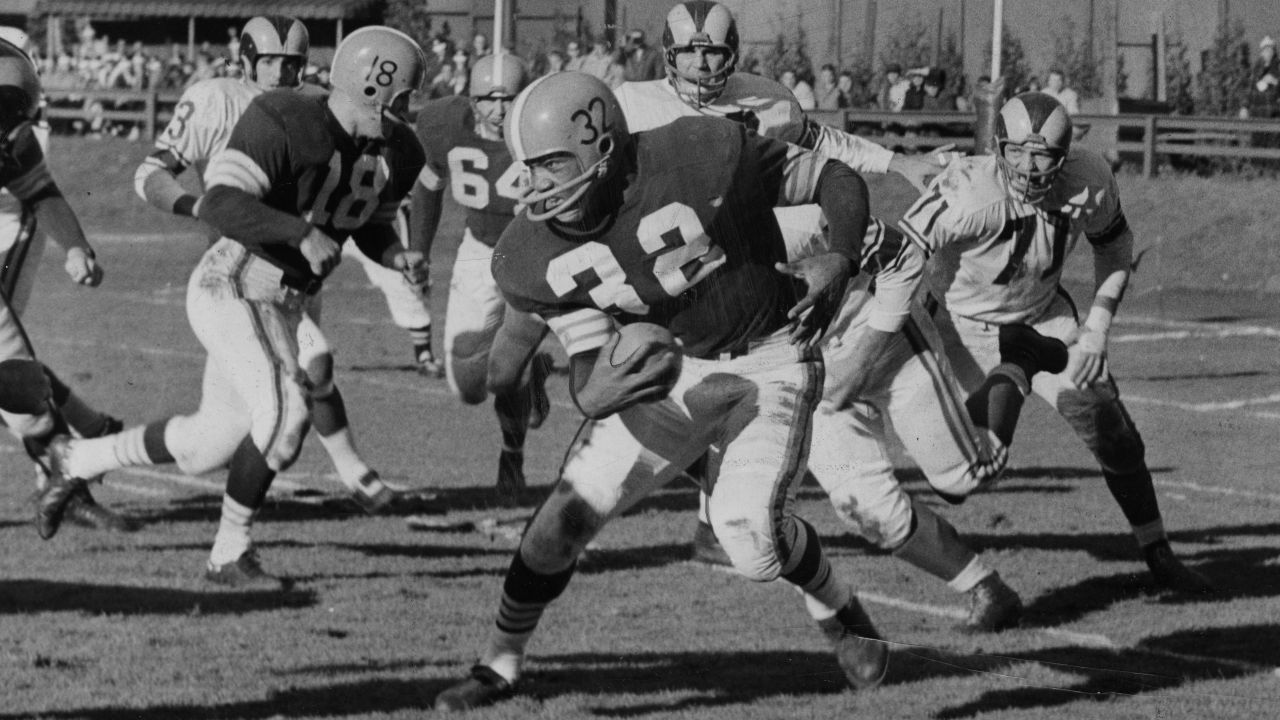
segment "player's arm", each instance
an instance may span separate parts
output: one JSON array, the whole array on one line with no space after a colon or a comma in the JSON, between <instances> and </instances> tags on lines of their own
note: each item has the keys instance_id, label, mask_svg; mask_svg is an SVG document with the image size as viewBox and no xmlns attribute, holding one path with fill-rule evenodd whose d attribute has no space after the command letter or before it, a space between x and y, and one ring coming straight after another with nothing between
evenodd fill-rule
<instances>
[{"instance_id":1,"label":"player's arm","mask_svg":"<svg viewBox=\"0 0 1280 720\"><path fill-rule=\"evenodd\" d=\"M879 174L898 173L920 191L924 191L928 181L945 166L944 157L954 146L948 145L926 154L918 155L904 155L850 133L806 119L804 132L800 144L828 158L843 162L859 172Z\"/></svg>"},{"instance_id":2,"label":"player's arm","mask_svg":"<svg viewBox=\"0 0 1280 720\"><path fill-rule=\"evenodd\" d=\"M507 303L502 322L497 331L489 355L487 382L488 391L495 395L508 395L520 389L524 383L526 369L548 332L548 326L537 315L518 310Z\"/></svg>"},{"instance_id":3,"label":"player's arm","mask_svg":"<svg viewBox=\"0 0 1280 720\"><path fill-rule=\"evenodd\" d=\"M394 213L398 203L384 203L383 208L375 212L374 220L352 231L351 237L362 253L386 267L401 272L409 283L416 286L425 284L428 280L429 268L426 257L422 252L404 247L394 225ZM391 215L387 216L388 209Z\"/></svg>"},{"instance_id":4,"label":"player's arm","mask_svg":"<svg viewBox=\"0 0 1280 720\"><path fill-rule=\"evenodd\" d=\"M1094 253L1095 293L1092 305L1075 343L1070 346L1067 375L1077 388L1087 387L1105 375L1109 331L1114 317L1129 282L1133 257L1134 236L1117 201L1114 213L1109 215L1107 224L1095 231L1085 230ZM1114 193L1114 184L1109 192Z\"/></svg>"},{"instance_id":5,"label":"player's arm","mask_svg":"<svg viewBox=\"0 0 1280 720\"><path fill-rule=\"evenodd\" d=\"M5 184L6 189L33 211L38 227L66 253L65 271L75 283L93 286L100 284L103 274L76 215L50 173L44 159L44 152L29 126L19 132L12 144L12 163L22 170Z\"/></svg>"},{"instance_id":6,"label":"player's arm","mask_svg":"<svg viewBox=\"0 0 1280 720\"><path fill-rule=\"evenodd\" d=\"M195 217L200 197L190 193L183 187L178 178L188 166L172 150L164 149L155 151L140 164L135 172L134 181L135 191L141 199L162 210L179 215Z\"/></svg>"},{"instance_id":7,"label":"player's arm","mask_svg":"<svg viewBox=\"0 0 1280 720\"><path fill-rule=\"evenodd\" d=\"M410 226L409 247L422 253L425 257L429 257L440 222L446 185L444 174L446 170L442 167L435 167L429 162L424 165L413 187L410 198Z\"/></svg>"},{"instance_id":8,"label":"player's arm","mask_svg":"<svg viewBox=\"0 0 1280 720\"><path fill-rule=\"evenodd\" d=\"M762 177L767 183L776 178L779 205L818 203L827 221L830 251L776 266L779 271L804 281L808 288L806 295L788 312L793 322L791 341L797 344L818 342L840 305L849 279L855 274L863 240L869 221L869 194L865 183L860 176L845 164L823 158L812 151L749 134L748 141L757 143Z\"/></svg>"}]
</instances>

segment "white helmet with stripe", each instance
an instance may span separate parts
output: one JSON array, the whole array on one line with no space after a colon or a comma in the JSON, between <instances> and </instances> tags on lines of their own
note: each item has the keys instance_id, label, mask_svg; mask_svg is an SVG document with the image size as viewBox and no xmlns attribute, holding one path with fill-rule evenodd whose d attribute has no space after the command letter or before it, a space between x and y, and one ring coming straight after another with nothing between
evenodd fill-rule
<instances>
[{"instance_id":1,"label":"white helmet with stripe","mask_svg":"<svg viewBox=\"0 0 1280 720\"><path fill-rule=\"evenodd\" d=\"M257 82L257 62L261 57L278 56L293 58L297 60L299 72L307 62L309 49L309 34L304 24L296 18L281 16L258 16L250 19L243 28L240 39L240 54L245 73L249 80Z\"/></svg>"},{"instance_id":2,"label":"white helmet with stripe","mask_svg":"<svg viewBox=\"0 0 1280 720\"><path fill-rule=\"evenodd\" d=\"M1043 92L1027 92L1015 96L1002 106L996 119L996 141L998 161L1012 189L1028 202L1037 202L1047 194L1066 160L1072 138L1072 121L1066 110L1058 100ZM1046 170L1028 162L1022 167L1015 166L1006 156L1006 147L1016 146L1029 153L1048 155L1054 160Z\"/></svg>"},{"instance_id":3,"label":"white helmet with stripe","mask_svg":"<svg viewBox=\"0 0 1280 720\"><path fill-rule=\"evenodd\" d=\"M505 122L505 139L514 159L526 163L557 153L567 153L577 158L581 173L570 181L541 191L531 186L520 199L528 207L528 218L538 221L557 217L575 208L596 181L607 176L611 159L629 143L628 126L618 101L607 84L593 75L577 72L562 72L544 76L535 81L518 95ZM571 190L570 194L550 209L540 208L539 204Z\"/></svg>"},{"instance_id":4,"label":"white helmet with stripe","mask_svg":"<svg viewBox=\"0 0 1280 720\"><path fill-rule=\"evenodd\" d=\"M664 59L669 80L683 99L697 107L713 102L722 93L728 79L735 70L739 45L739 36L733 15L724 5L708 0L691 0L676 4L667 15L663 37ZM677 55L698 48L721 51L725 56L724 65L707 75L697 72L681 71L677 65Z\"/></svg>"}]
</instances>

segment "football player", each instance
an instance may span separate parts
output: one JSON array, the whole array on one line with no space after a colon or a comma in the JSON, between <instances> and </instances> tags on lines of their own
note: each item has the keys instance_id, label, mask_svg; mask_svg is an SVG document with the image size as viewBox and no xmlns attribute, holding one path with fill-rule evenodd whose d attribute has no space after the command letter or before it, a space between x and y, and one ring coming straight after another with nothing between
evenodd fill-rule
<instances>
[{"instance_id":1,"label":"football player","mask_svg":"<svg viewBox=\"0 0 1280 720\"><path fill-rule=\"evenodd\" d=\"M1121 399L1106 362L1108 332L1131 273L1133 233L1121 208L1117 184L1107 163L1095 153L1072 145L1072 121L1060 103L1044 93L1032 92L1017 95L1002 106L996 120L996 154L965 158L950 165L901 219L901 230L930 255L930 291L944 303L936 317L951 364L962 383L971 389L983 382L983 373L1000 364L1001 326L1020 322L1069 346L1064 371L1020 378L1015 366L999 392L1020 397L1035 391L1055 407L1099 460L1107 486L1129 523L1153 577L1160 586L1186 592L1211 591L1210 581L1182 564L1172 552L1162 520L1142 440ZM1093 251L1096 283L1092 305L1081 323L1074 302L1059 284L1065 258L1083 236Z\"/></svg>"},{"instance_id":2,"label":"football player","mask_svg":"<svg viewBox=\"0 0 1280 720\"><path fill-rule=\"evenodd\" d=\"M1001 473L1007 456L997 438L972 423L946 366L934 352L939 345L930 318L917 306L909 318L878 316L869 281L879 267L898 261L904 239L900 232L872 220L864 246L865 273L853 282L838 317L828 332L824 353L828 366L823 402L816 413L809 467L844 522L868 540L943 581L968 598L969 614L961 627L968 630L997 630L1017 623L1022 602L1002 578L962 542L955 528L923 503L917 503L900 487L889 459L886 424L891 423L933 486L953 498L962 497ZM679 117L710 114L746 122L772 138L802 138L820 154L862 170L881 171L889 152L878 145L809 121L786 88L762 77L735 72L739 41L735 20L724 4L693 0L675 5L667 16L664 44L668 79L623 85L617 90L630 126L637 131L664 125ZM821 210L813 205L797 208L779 208L777 214L792 258L822 250L825 239ZM695 559L720 565L726 561L703 517L694 536ZM868 346L867 337L880 332L890 333L885 354L871 363L859 361L853 354ZM875 292L881 298L892 289L880 285Z\"/></svg>"},{"instance_id":3,"label":"football player","mask_svg":"<svg viewBox=\"0 0 1280 720\"><path fill-rule=\"evenodd\" d=\"M412 197L412 244L429 256L441 215L443 197L447 191L466 212L465 228L452 271L445 327L445 368L452 391L467 404L483 403L490 391L488 366L507 307L490 272L494 246L517 210L521 165L514 162L503 138L503 123L513 100L526 84L526 66L518 56L502 52L478 59L470 71L469 98L451 96L428 103L418 114L415 128L427 155L427 164ZM503 438L496 485L506 498L516 497L524 490L523 449L528 428L540 426L550 408L544 385L550 362L544 355L526 364L545 332L545 326L534 317L512 310L513 321L530 328L529 342L511 349L501 349L495 363L508 362L520 365L515 381L494 388L494 408ZM509 327L503 338L519 337Z\"/></svg>"},{"instance_id":4,"label":"football player","mask_svg":"<svg viewBox=\"0 0 1280 720\"><path fill-rule=\"evenodd\" d=\"M127 465L183 462L204 445L233 446L222 516L205 573L211 582L246 588L281 589L287 584L262 569L250 540L250 527L275 475L293 464L313 416L317 425L339 425L343 419L318 416L342 409L320 405L308 413L311 383L301 363L298 331L309 300L341 258L341 243L351 238L368 254L420 281L426 265L421 254L404 249L394 227L397 209L423 167L422 151L411 129L397 118L422 78L425 62L421 49L410 37L390 28L372 25L349 34L334 53L332 93L325 99L289 91L271 92L255 97L236 124L225 149L210 161L198 214L224 235L205 254L189 281L187 305L191 326L207 352L203 403L219 409L206 424L164 421L129 430L106 441L59 440L54 447L58 478L42 496L40 518L49 533L56 531L64 495L82 478Z\"/></svg>"},{"instance_id":5,"label":"football player","mask_svg":"<svg viewBox=\"0 0 1280 720\"><path fill-rule=\"evenodd\" d=\"M73 282L96 288L104 274L77 218L50 173L43 157L49 129L40 117L42 93L35 65L25 51L25 33L6 27L0 39L0 265L0 361L18 359L35 360L35 352L19 318L30 297L47 238L51 238L66 254L64 269ZM37 486L44 487L48 480L47 444L56 433L71 430L81 437L95 437L119 430L120 421L87 405L46 365L45 371L51 388L51 405L40 404L30 413L0 410L0 418L35 461ZM88 527L125 532L137 529L135 522L99 506L86 487L77 487L67 511L69 520Z\"/></svg>"},{"instance_id":6,"label":"football player","mask_svg":"<svg viewBox=\"0 0 1280 720\"><path fill-rule=\"evenodd\" d=\"M516 217L504 232L494 252L494 278L513 307L542 315L570 355L571 396L588 419L618 414L622 422L601 425L571 446L557 487L531 520L508 571L489 644L468 678L437 696L437 709L458 710L490 704L513 693L528 643L546 607L567 588L579 553L604 525L714 446L723 460L709 499L711 520L738 572L757 582L785 579L826 611L822 627L851 686L862 688L878 685L887 667L888 650L848 584L835 575L811 526L793 513L794 492L804 469L812 411L821 393L822 362L814 341L843 293L868 222L866 186L848 166L749 132L739 123L692 117L634 137L610 88L596 77L581 73L557 73L541 77L518 96L507 118L506 142L530 173L527 212ZM830 224L831 251L788 263L773 205L819 202ZM639 353L615 365L616 323L656 323L669 329L682 346L683 366L673 388L662 383L671 353L649 363ZM620 444L600 435L605 431L630 435ZM615 454L619 446L640 448L626 457Z\"/></svg>"},{"instance_id":7,"label":"football player","mask_svg":"<svg viewBox=\"0 0 1280 720\"><path fill-rule=\"evenodd\" d=\"M297 18L258 16L245 23L240 40L243 79L215 78L199 81L185 91L175 109L174 116L156 142L156 150L138 168L134 180L137 193L150 204L179 215L197 216L202 197L189 193L177 179L187 167L194 167L202 175L212 158L227 146L235 125L253 99L268 91L299 86L299 75L308 58L309 36L306 28ZM320 295L309 295L307 312L298 327L299 363L308 376L314 428L355 505L372 514L401 510L412 504L413 496L386 485L358 452L346 415L343 398L333 379L333 353L318 325L320 313ZM182 471L197 475L225 466L235 449L234 445L203 442L175 453ZM221 414L232 411L215 403L216 392L205 392L205 401L195 414L167 419L177 437L198 437L203 434L193 428L224 425ZM405 286L400 273L394 273L398 285Z\"/></svg>"}]
</instances>

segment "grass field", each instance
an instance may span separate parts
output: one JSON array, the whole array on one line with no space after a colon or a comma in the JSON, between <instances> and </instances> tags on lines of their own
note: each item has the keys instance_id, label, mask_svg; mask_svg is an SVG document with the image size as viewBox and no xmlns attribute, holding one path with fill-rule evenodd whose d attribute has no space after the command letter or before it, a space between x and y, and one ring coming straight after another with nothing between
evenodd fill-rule
<instances>
[{"instance_id":1,"label":"grass field","mask_svg":"<svg viewBox=\"0 0 1280 720\"><path fill-rule=\"evenodd\" d=\"M1112 363L1142 433L1176 550L1223 588L1219 598L1189 599L1150 591L1132 540L1091 458L1043 403L1028 406L1004 484L956 509L937 502L908 465L902 478L919 498L946 515L1022 595L1028 606L1024 627L993 636L965 636L953 630L963 598L846 534L816 487L804 488L800 511L818 526L839 570L852 578L894 650L886 685L858 696L845 690L833 657L792 591L779 584L758 586L684 560L697 500L691 488L670 487L606 529L562 600L551 608L532 647L527 695L472 716L488 718L1122 718L1171 720L1272 717L1280 700L1280 631L1275 610L1280 588L1280 491L1274 483L1275 438L1280 427L1280 307L1257 295L1177 291L1145 284L1140 273L1115 332ZM291 593L272 595L211 590L199 577L216 526L223 476L185 477L169 468L114 472L96 492L101 501L147 522L136 535L109 535L71 527L41 543L29 523L30 464L7 434L0 442L0 538L8 549L0 561L0 719L422 718L435 694L470 667L492 621L502 577L528 509L498 507L493 491L498 436L488 408L459 406L443 383L410 372L408 344L354 264L345 264L326 287L325 327L338 352L338 372L362 446L387 478L441 492L459 523L452 532L411 532L401 518L370 519L333 510L320 502L341 489L316 442L309 443L297 465L279 478L255 532L266 566L297 581ZM91 401L133 423L196 407L203 357L182 311L185 281L204 244L185 226L141 205L118 177L93 203L78 199L109 275L97 291L70 286L51 250L26 319L42 356ZM578 423L561 376L554 376L552 417L530 440L528 470L544 492ZM110 145L116 164L86 143L62 149L82 168L131 174L139 148ZM449 214L434 265L437 315L441 318L458 217Z\"/></svg>"}]
</instances>

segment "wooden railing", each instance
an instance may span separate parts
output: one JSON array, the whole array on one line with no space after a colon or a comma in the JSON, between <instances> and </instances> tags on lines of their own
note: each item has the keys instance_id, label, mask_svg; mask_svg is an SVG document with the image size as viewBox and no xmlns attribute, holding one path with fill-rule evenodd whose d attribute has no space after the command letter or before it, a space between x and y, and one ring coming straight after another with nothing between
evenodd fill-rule
<instances>
[{"instance_id":1,"label":"wooden railing","mask_svg":"<svg viewBox=\"0 0 1280 720\"><path fill-rule=\"evenodd\" d=\"M1261 136L1269 137L1271 145L1280 146L1280 121L1248 120L1158 115L1116 115L1090 114L1074 116L1077 124L1090 126L1081 143L1103 153L1140 154L1144 176L1155 175L1161 155L1280 160L1280 147L1255 147L1255 139ZM893 112L874 110L841 110L837 111L811 111L809 116L822 123L845 129L888 147L922 151L950 143L962 151L973 148L972 129L974 114L958 112ZM153 139L171 116L180 95L173 91L81 90L46 89L50 120L75 119L88 120L95 116L110 121L139 123L148 139ZM85 98L103 101L104 110L96 115L85 108ZM135 104L135 109L115 109L120 104Z\"/></svg>"},{"instance_id":2,"label":"wooden railing","mask_svg":"<svg viewBox=\"0 0 1280 720\"><path fill-rule=\"evenodd\" d=\"M1140 154L1144 176L1155 175L1161 156L1188 156L1280 160L1280 121L1139 114L1114 115L1084 114L1073 118L1078 125L1089 127L1080 143L1103 153ZM888 147L923 150L954 143L959 151L973 148L972 127L975 115L961 112L894 112L871 110L810 111L810 116L819 122L843 128ZM1256 146L1255 141L1261 137L1268 138L1268 146Z\"/></svg>"}]
</instances>

